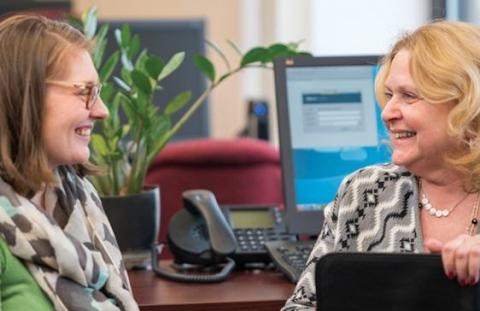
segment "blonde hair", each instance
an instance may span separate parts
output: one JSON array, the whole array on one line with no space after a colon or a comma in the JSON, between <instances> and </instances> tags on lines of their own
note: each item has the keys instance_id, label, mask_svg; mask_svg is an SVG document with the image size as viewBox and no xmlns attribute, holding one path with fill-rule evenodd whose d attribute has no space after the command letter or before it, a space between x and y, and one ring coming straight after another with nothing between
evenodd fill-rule
<instances>
[{"instance_id":1,"label":"blonde hair","mask_svg":"<svg viewBox=\"0 0 480 311\"><path fill-rule=\"evenodd\" d=\"M77 30L65 23L38 16L25 16L21 15L8 18L0 23L0 177L10 183L16 191L22 194L30 194L39 190L42 184L53 180L53 173L48 165L48 161L41 137L42 124L44 117L46 90L46 81L56 76L61 72L65 54L76 49L82 49L91 50L91 43ZM77 170L81 175L95 172L95 168L91 163L77 164Z\"/></svg>"},{"instance_id":2,"label":"blonde hair","mask_svg":"<svg viewBox=\"0 0 480 311\"><path fill-rule=\"evenodd\" d=\"M448 116L448 134L456 139L463 147L461 151L455 150L445 155L446 163L466 176L466 182L469 188L480 190L480 27L461 22L438 21L421 27L412 33L404 35L393 47L389 54L384 57L381 68L377 77L375 86L377 99L383 108L387 101L385 97L385 81L389 73L393 59L400 50L404 49L410 52L410 71L420 96L432 104L444 104L450 102L455 104Z\"/></svg>"}]
</instances>

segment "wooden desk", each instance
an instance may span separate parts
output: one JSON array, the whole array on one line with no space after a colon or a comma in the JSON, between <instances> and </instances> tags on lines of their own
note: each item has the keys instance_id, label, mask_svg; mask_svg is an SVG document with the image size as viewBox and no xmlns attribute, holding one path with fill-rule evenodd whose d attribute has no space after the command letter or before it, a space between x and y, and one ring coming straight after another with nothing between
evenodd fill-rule
<instances>
[{"instance_id":1,"label":"wooden desk","mask_svg":"<svg viewBox=\"0 0 480 311\"><path fill-rule=\"evenodd\" d=\"M279 272L257 270L243 271L235 271L226 281L219 283L205 284L181 283L166 280L156 276L153 272L149 271L130 271L129 275L135 298L139 304L142 311L174 311L187 310L191 311L218 310L224 310L233 311L237 310L254 311L268 311L273 310L278 311L284 304L286 300L293 292L294 284L290 283Z\"/></svg>"}]
</instances>

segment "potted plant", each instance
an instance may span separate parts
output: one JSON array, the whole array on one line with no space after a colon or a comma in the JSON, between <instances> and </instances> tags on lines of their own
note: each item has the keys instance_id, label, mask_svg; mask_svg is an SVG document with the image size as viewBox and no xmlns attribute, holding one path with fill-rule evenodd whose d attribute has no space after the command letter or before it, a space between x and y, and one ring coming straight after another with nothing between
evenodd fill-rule
<instances>
[{"instance_id":1,"label":"potted plant","mask_svg":"<svg viewBox=\"0 0 480 311\"><path fill-rule=\"evenodd\" d=\"M106 210L123 251L131 247L124 245L122 240L139 234L125 234L121 231L132 225L132 219L139 218L139 207L147 203L132 204L127 202L128 207L134 207L133 216L112 216L114 209L118 209L121 204L117 201L110 207L111 201L120 196L132 199L145 194L144 179L148 168L157 155L168 142L182 127L203 103L210 93L231 76L247 68L271 68L271 63L274 58L280 56L310 55L309 53L297 51L298 44L274 44L268 47L255 47L243 54L231 41L229 45L239 53L239 61L234 67L221 50L212 43L206 42L221 58L225 62L226 71L220 75L209 59L201 55L194 55L195 66L209 79L209 84L205 90L198 98L192 99L190 90L180 93L163 107L157 107L153 102L153 94L160 90L162 81L175 72L185 58L185 52L178 52L166 61L142 48L138 35L132 34L127 24L114 31L118 49L104 61L108 25L103 25L97 32L97 16L95 8L91 8L79 19L69 15L68 20L88 37L96 42L92 57L103 86L100 96L109 109L110 117L99 124L96 133L92 135L92 159L96 164L105 169L105 174L92 177L92 181L102 198ZM152 197L150 201L158 206L150 210L151 214L143 218L156 221L154 232L146 235L154 238L147 243L154 243L158 232L159 214L159 194L157 188L150 191ZM172 123L171 116L187 104L189 107L176 123ZM121 67L121 77L112 77L112 73L119 62ZM124 125L120 120L120 110L124 113L128 120ZM115 221L120 221L124 223L119 225Z\"/></svg>"}]
</instances>

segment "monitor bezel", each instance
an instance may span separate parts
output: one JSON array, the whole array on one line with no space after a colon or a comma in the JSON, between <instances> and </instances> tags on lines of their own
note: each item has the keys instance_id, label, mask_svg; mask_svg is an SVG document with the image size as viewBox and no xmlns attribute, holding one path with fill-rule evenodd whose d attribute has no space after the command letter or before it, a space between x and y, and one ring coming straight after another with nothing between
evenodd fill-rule
<instances>
[{"instance_id":1,"label":"monitor bezel","mask_svg":"<svg viewBox=\"0 0 480 311\"><path fill-rule=\"evenodd\" d=\"M318 57L307 56L285 57L275 59L274 64L275 90L277 109L279 141L285 210L285 218L288 232L295 234L318 235L321 229L324 219L323 210L319 211L306 211L298 212L296 206L294 180L294 171L292 155L292 146L290 134L289 112L288 108L287 97L286 72L287 68L298 67L339 66L362 65L370 65L374 66L378 64L383 56L377 55L367 55L363 56L332 56Z\"/></svg>"}]
</instances>

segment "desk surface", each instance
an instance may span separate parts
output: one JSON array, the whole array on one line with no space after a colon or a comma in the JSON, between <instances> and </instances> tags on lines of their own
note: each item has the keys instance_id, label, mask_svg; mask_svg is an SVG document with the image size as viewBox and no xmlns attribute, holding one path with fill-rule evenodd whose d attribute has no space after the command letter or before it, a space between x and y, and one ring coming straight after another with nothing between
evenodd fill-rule
<instances>
[{"instance_id":1,"label":"desk surface","mask_svg":"<svg viewBox=\"0 0 480 311\"><path fill-rule=\"evenodd\" d=\"M198 284L173 282L157 277L152 271L128 271L135 298L139 304L142 311L165 310L172 311L187 310L191 311L202 310L227 310L231 311L238 310L260 311L279 310L287 299L293 292L294 284L288 282L284 276L277 272L257 270L235 271L225 282L209 284Z\"/></svg>"}]
</instances>

